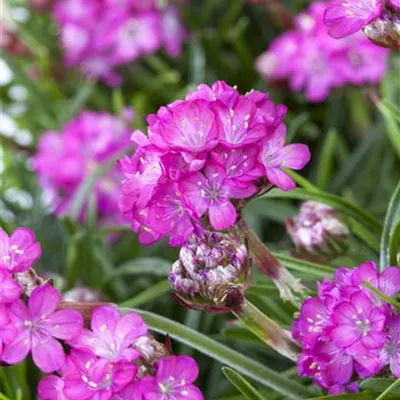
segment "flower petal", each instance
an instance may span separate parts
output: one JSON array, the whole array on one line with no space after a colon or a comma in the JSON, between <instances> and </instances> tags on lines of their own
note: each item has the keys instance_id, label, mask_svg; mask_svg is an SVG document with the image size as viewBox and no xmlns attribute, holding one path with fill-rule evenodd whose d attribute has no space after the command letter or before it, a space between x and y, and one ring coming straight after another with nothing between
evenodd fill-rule
<instances>
[{"instance_id":1,"label":"flower petal","mask_svg":"<svg viewBox=\"0 0 400 400\"><path fill-rule=\"evenodd\" d=\"M33 360L37 367L42 371L47 373L51 373L57 370L64 364L65 360L65 356L64 351L61 345L58 341L47 335L45 335L35 332L32 336L32 354Z\"/></svg>"},{"instance_id":2,"label":"flower petal","mask_svg":"<svg viewBox=\"0 0 400 400\"><path fill-rule=\"evenodd\" d=\"M57 311L50 315L46 322L46 326L50 334L54 337L65 340L71 340L81 332L83 327L83 319L82 315L78 312L74 310L70 310L66 309Z\"/></svg>"},{"instance_id":3,"label":"flower petal","mask_svg":"<svg viewBox=\"0 0 400 400\"><path fill-rule=\"evenodd\" d=\"M61 300L61 295L56 289L46 283L45 285L39 287L34 290L29 298L28 303L28 307L33 319L43 319L47 317L56 310Z\"/></svg>"},{"instance_id":4,"label":"flower petal","mask_svg":"<svg viewBox=\"0 0 400 400\"><path fill-rule=\"evenodd\" d=\"M269 182L281 189L281 190L286 191L292 190L296 188L296 185L293 179L285 172L278 168L269 168L266 173L268 178Z\"/></svg>"},{"instance_id":5,"label":"flower petal","mask_svg":"<svg viewBox=\"0 0 400 400\"><path fill-rule=\"evenodd\" d=\"M360 330L356 326L342 325L332 329L330 336L333 341L338 347L343 348L347 347L353 344L359 340L361 336Z\"/></svg>"},{"instance_id":6,"label":"flower petal","mask_svg":"<svg viewBox=\"0 0 400 400\"><path fill-rule=\"evenodd\" d=\"M25 359L29 352L31 348L31 343L30 336L28 331L21 331L15 338L15 339L5 346L2 356L2 361L12 365L20 362Z\"/></svg>"},{"instance_id":7,"label":"flower petal","mask_svg":"<svg viewBox=\"0 0 400 400\"><path fill-rule=\"evenodd\" d=\"M185 385L193 383L197 379L199 372L197 364L193 358L185 356L169 356L171 357L166 357L160 360L159 365L157 372L157 381L160 382L167 381L171 376L174 377L178 387L180 386L179 382L185 382L184 386Z\"/></svg>"},{"instance_id":8,"label":"flower petal","mask_svg":"<svg viewBox=\"0 0 400 400\"><path fill-rule=\"evenodd\" d=\"M382 292L388 296L393 296L400 292L400 268L396 267L387 267L382 273L379 279L379 288Z\"/></svg>"},{"instance_id":9,"label":"flower petal","mask_svg":"<svg viewBox=\"0 0 400 400\"><path fill-rule=\"evenodd\" d=\"M226 201L213 202L210 207L208 212L211 224L214 229L219 230L223 230L228 228L233 225L236 221L237 216L236 209L230 201L226 200Z\"/></svg>"}]
</instances>

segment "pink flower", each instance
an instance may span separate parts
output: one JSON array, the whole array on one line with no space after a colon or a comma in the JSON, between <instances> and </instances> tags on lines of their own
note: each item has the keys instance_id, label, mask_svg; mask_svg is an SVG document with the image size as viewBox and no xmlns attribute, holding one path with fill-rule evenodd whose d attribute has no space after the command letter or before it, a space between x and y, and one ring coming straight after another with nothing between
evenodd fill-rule
<instances>
[{"instance_id":1,"label":"pink flower","mask_svg":"<svg viewBox=\"0 0 400 400\"><path fill-rule=\"evenodd\" d=\"M18 332L10 320L7 306L3 304L0 304L0 360L2 360L4 346L14 340Z\"/></svg>"},{"instance_id":2,"label":"pink flower","mask_svg":"<svg viewBox=\"0 0 400 400\"><path fill-rule=\"evenodd\" d=\"M17 228L9 237L7 233L0 227L0 268L7 269L10 273L22 272L27 270L34 264L41 254L41 248L39 243L35 241L35 235L31 230L24 228Z\"/></svg>"},{"instance_id":3,"label":"pink flower","mask_svg":"<svg viewBox=\"0 0 400 400\"><path fill-rule=\"evenodd\" d=\"M236 222L237 214L234 206L229 199L232 198L244 198L249 197L256 191L255 187L251 187L242 189L230 182L223 168L216 164L209 164L204 171L204 175L201 173L193 173L181 182L179 187L184 194L188 202L195 211L199 218L203 216L207 211L213 228L217 230L224 230L231 226Z\"/></svg>"},{"instance_id":4,"label":"pink flower","mask_svg":"<svg viewBox=\"0 0 400 400\"><path fill-rule=\"evenodd\" d=\"M110 400L142 400L142 386L141 381L135 381L127 386L123 389L117 393L113 394L113 396Z\"/></svg>"},{"instance_id":5,"label":"pink flower","mask_svg":"<svg viewBox=\"0 0 400 400\"><path fill-rule=\"evenodd\" d=\"M357 346L356 350L358 354L382 347L386 339L386 335L384 331L386 317L385 313L378 308L374 307L370 299L367 295L360 291L352 294L349 300L340 303L333 309L331 318L335 326L331 333L332 340L341 348L347 348L351 346ZM350 353L354 349L349 349Z\"/></svg>"},{"instance_id":6,"label":"pink flower","mask_svg":"<svg viewBox=\"0 0 400 400\"><path fill-rule=\"evenodd\" d=\"M265 168L268 180L273 184L285 191L294 189L296 185L292 178L281 169L285 167L297 170L303 168L309 161L311 156L308 147L302 144L292 144L285 146L286 128L283 124L275 131L275 133L268 138L267 138L264 144L262 152L260 156L260 160L263 164Z\"/></svg>"},{"instance_id":7,"label":"pink flower","mask_svg":"<svg viewBox=\"0 0 400 400\"><path fill-rule=\"evenodd\" d=\"M21 287L17 281L13 279L12 275L4 269L0 269L0 304L4 304L11 303L19 298L22 291Z\"/></svg>"},{"instance_id":8,"label":"pink flower","mask_svg":"<svg viewBox=\"0 0 400 400\"><path fill-rule=\"evenodd\" d=\"M84 400L88 399L99 400L110 400L114 394L125 388L133 379L136 375L138 367L127 361L120 361L112 363L105 359L97 358L87 353L73 350L61 372L63 376L64 384L64 394L67 399L72 400Z\"/></svg>"},{"instance_id":9,"label":"pink flower","mask_svg":"<svg viewBox=\"0 0 400 400\"><path fill-rule=\"evenodd\" d=\"M391 318L388 325L388 336L387 341L382 349L380 353L380 359L385 365L389 364L392 372L394 376L400 378L400 314Z\"/></svg>"},{"instance_id":10,"label":"pink flower","mask_svg":"<svg viewBox=\"0 0 400 400\"><path fill-rule=\"evenodd\" d=\"M337 0L325 10L324 21L329 28L329 33L332 37L337 38L345 37L358 31L380 15L381 15L383 8L382 0L351 0L339 1Z\"/></svg>"},{"instance_id":11,"label":"pink flower","mask_svg":"<svg viewBox=\"0 0 400 400\"><path fill-rule=\"evenodd\" d=\"M129 313L121 316L115 307L108 306L104 306L96 309L93 313L91 321L91 330L84 329L80 335L68 343L74 348L87 351L101 358L111 361L116 361L121 360L132 361L141 355L131 347L134 341L147 333L147 327L141 317L134 313Z\"/></svg>"},{"instance_id":12,"label":"pink flower","mask_svg":"<svg viewBox=\"0 0 400 400\"><path fill-rule=\"evenodd\" d=\"M193 383L198 378L198 368L196 363L192 358L184 356L170 356L160 360L155 377L147 377L142 380L143 384L143 394L144 400L202 400L203 396L201 392Z\"/></svg>"},{"instance_id":13,"label":"pink flower","mask_svg":"<svg viewBox=\"0 0 400 400\"><path fill-rule=\"evenodd\" d=\"M41 400L68 400L64 395L64 381L59 377L55 375L48 375L41 379L38 385L38 395Z\"/></svg>"},{"instance_id":14,"label":"pink flower","mask_svg":"<svg viewBox=\"0 0 400 400\"><path fill-rule=\"evenodd\" d=\"M54 288L49 285L44 285L34 290L29 298L27 307L21 300L13 302L9 308L10 319L18 332L16 338L5 346L2 358L7 364L15 364L23 360L31 350L34 363L44 372L50 373L58 369L64 362L65 358L64 351L61 345L55 338L59 339L68 340L79 334L83 326L83 320L81 314L72 310L56 310L61 300L61 295Z\"/></svg>"}]
</instances>

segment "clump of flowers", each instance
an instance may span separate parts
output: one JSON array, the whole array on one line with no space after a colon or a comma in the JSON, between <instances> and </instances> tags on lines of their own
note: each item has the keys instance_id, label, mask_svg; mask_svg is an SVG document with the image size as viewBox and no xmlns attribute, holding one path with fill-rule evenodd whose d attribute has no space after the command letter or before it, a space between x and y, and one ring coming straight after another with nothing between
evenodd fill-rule
<instances>
[{"instance_id":1,"label":"clump of flowers","mask_svg":"<svg viewBox=\"0 0 400 400\"><path fill-rule=\"evenodd\" d=\"M285 145L286 127L283 122L286 111L285 105L274 105L267 95L257 91L242 95L234 88L219 80L210 87L203 84L195 91L188 94L185 100L179 100L159 109L157 114L148 116L148 135L138 131L134 132L132 139L136 145L136 153L131 157L126 157L119 161L123 175L121 207L123 214L138 234L141 244L151 244L168 235L170 246L182 246L193 233L201 234L202 229L210 226L215 230L222 230L232 227L238 219L238 212L245 202L273 185L285 190L292 190L296 184L282 168L302 169L310 159L308 147L302 144Z\"/></svg>"},{"instance_id":2,"label":"clump of flowers","mask_svg":"<svg viewBox=\"0 0 400 400\"><path fill-rule=\"evenodd\" d=\"M286 218L285 223L287 231L296 247L294 254L295 257L316 261L324 262L346 253L348 247L349 229L340 219L337 212L332 208L324 204L313 201L307 201L301 205L299 214L292 218Z\"/></svg>"},{"instance_id":3,"label":"clump of flowers","mask_svg":"<svg viewBox=\"0 0 400 400\"><path fill-rule=\"evenodd\" d=\"M353 269L340 268L336 271L333 281L326 279L318 285L318 296L305 301L301 308L299 317L295 320L292 329L293 337L299 341L302 347L302 352L298 360L299 375L311 377L316 384L328 390L330 394L337 394L346 391L357 391L357 377L362 379L380 374L384 367L389 366L390 373L396 377L400 377L400 371L398 367L400 360L399 324L400 316L395 308L384 301L368 287L369 285L390 298L400 292L400 268L388 267L380 274L373 262L367 262Z\"/></svg>"},{"instance_id":4,"label":"clump of flowers","mask_svg":"<svg viewBox=\"0 0 400 400\"><path fill-rule=\"evenodd\" d=\"M122 315L114 306L103 304L94 308L90 318L90 329L84 328L84 318L80 311L80 303L62 302L62 295L48 283L38 286L27 296L18 280L17 274L30 268L38 256L37 251L40 246L32 238L33 233L23 228L19 228L10 237L1 230L1 235L0 294L0 360L3 365L13 365L21 362L31 353L35 365L43 372L48 374L39 382L38 395L41 400L71 400L99 398L106 400L134 399L139 400L170 400L179 398L190 394L190 399L203 400L202 392L193 384L199 373L196 362L191 357L171 355L167 348L152 338L144 321L138 314L131 312ZM15 240L15 237L26 240Z\"/></svg>"},{"instance_id":5,"label":"clump of flowers","mask_svg":"<svg viewBox=\"0 0 400 400\"><path fill-rule=\"evenodd\" d=\"M46 191L50 198L56 214L61 215L70 211L71 201L79 187L88 175L98 166L108 162L117 154L128 146L130 131L127 121L114 116L105 112L95 112L85 111L64 126L61 132L45 132L40 139L37 152L34 157L33 165L42 186ZM96 183L94 193L96 197L97 213L104 223L119 221L118 197L120 192L116 169L112 167L105 176L99 178ZM81 221L86 218L88 204L84 204L80 214ZM126 116L131 119L130 110Z\"/></svg>"},{"instance_id":6,"label":"clump of flowers","mask_svg":"<svg viewBox=\"0 0 400 400\"><path fill-rule=\"evenodd\" d=\"M168 1L152 0L117 1L113 0L102 1L98 0L58 0L53 7L53 14L60 28L61 39L65 54L65 63L70 66L78 66L87 75L94 78L100 78L111 86L119 85L122 79L116 70L117 67L131 62L146 54L151 54L164 48L170 56L177 57L180 53L182 44L186 37L186 32L181 22L178 9Z\"/></svg>"},{"instance_id":7,"label":"clump of flowers","mask_svg":"<svg viewBox=\"0 0 400 400\"><path fill-rule=\"evenodd\" d=\"M349 85L362 85L379 83L387 68L388 51L373 44L360 32L342 41L338 41L332 38L323 22L323 15L328 3L320 2L314 2L308 10L296 16L296 29L287 32L274 40L266 52L259 56L256 62L256 67L259 73L268 80L275 81L288 81L291 90L304 92L306 99L312 102L319 102L325 100L333 89Z\"/></svg>"},{"instance_id":8,"label":"clump of flowers","mask_svg":"<svg viewBox=\"0 0 400 400\"><path fill-rule=\"evenodd\" d=\"M334 0L326 9L324 17L325 24L329 27L329 34L335 38L342 38L363 30L366 36L375 43L382 46L396 49L400 49L400 31L399 27L400 21L400 0L389 0L385 1L381 0L349 0L343 1Z\"/></svg>"}]
</instances>

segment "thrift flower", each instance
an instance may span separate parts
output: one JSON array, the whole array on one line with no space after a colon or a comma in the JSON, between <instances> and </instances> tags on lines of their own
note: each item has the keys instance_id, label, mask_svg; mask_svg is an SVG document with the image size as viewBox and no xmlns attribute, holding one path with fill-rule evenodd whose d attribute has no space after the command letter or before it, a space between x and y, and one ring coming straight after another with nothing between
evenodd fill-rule
<instances>
[{"instance_id":1,"label":"thrift flower","mask_svg":"<svg viewBox=\"0 0 400 400\"><path fill-rule=\"evenodd\" d=\"M3 361L9 364L15 364L23 360L31 350L34 363L44 372L50 373L58 369L64 363L65 357L64 351L61 345L56 339L69 340L79 334L83 325L83 320L81 314L73 310L56 310L61 300L61 295L53 288L49 285L45 285L34 290L28 300L27 306L20 300L13 302L9 308L9 316L12 323L18 332L14 340L6 345L2 357Z\"/></svg>"},{"instance_id":2,"label":"thrift flower","mask_svg":"<svg viewBox=\"0 0 400 400\"><path fill-rule=\"evenodd\" d=\"M35 239L35 235L31 230L24 228L17 228L10 236L0 227L0 267L7 270L12 273L27 271L36 261L41 256L41 248L39 243Z\"/></svg>"},{"instance_id":3,"label":"thrift flower","mask_svg":"<svg viewBox=\"0 0 400 400\"><path fill-rule=\"evenodd\" d=\"M142 380L143 384L143 396L144 400L184 400L188 399L195 400L202 400L203 396L201 392L193 383L197 378L199 373L197 364L192 358L184 356L172 356L161 359L158 365L155 377L147 377Z\"/></svg>"},{"instance_id":4,"label":"thrift flower","mask_svg":"<svg viewBox=\"0 0 400 400\"><path fill-rule=\"evenodd\" d=\"M373 15L379 14L371 4L376 2L377 8L381 7L381 0L359 0L335 1L326 2L313 2L305 12L299 14L296 18L296 28L280 36L273 41L267 51L259 56L256 62L256 69L267 81L287 81L290 89L296 92L304 92L306 99L311 102L320 102L325 100L333 89L351 85L361 86L368 84L376 84L380 82L387 69L388 51L371 43L359 30L360 18L367 15L373 7ZM350 30L356 33L344 40L335 40L330 34L343 35ZM322 20L325 12L325 23L331 24L330 33Z\"/></svg>"},{"instance_id":5,"label":"thrift flower","mask_svg":"<svg viewBox=\"0 0 400 400\"><path fill-rule=\"evenodd\" d=\"M64 395L64 381L59 377L55 375L48 375L40 380L38 387L38 395L41 400L68 400Z\"/></svg>"},{"instance_id":6,"label":"thrift flower","mask_svg":"<svg viewBox=\"0 0 400 400\"><path fill-rule=\"evenodd\" d=\"M388 325L388 336L387 340L380 353L380 360L385 364L389 364L391 371L395 377L400 378L400 314L391 318Z\"/></svg>"},{"instance_id":7,"label":"thrift flower","mask_svg":"<svg viewBox=\"0 0 400 400\"><path fill-rule=\"evenodd\" d=\"M332 208L324 204L312 201L308 201L301 204L299 214L293 218L286 218L285 223L287 231L295 245L296 249L294 255L300 258L308 259L312 261L327 261L345 253L347 249L348 245L347 241L350 233L348 227L340 220L337 212Z\"/></svg>"},{"instance_id":8,"label":"thrift flower","mask_svg":"<svg viewBox=\"0 0 400 400\"><path fill-rule=\"evenodd\" d=\"M201 84L183 100L178 100L148 116L148 134L137 131L131 136L136 148L135 155L119 160L123 179L120 205L122 213L143 244L151 244L169 235L170 246L181 246L194 234L199 235L208 223L216 230L228 229L237 222L239 199L241 205L271 184L288 190L294 187L294 182L281 170L282 166L301 170L309 160L310 155L306 145L285 145L285 128L283 120L287 110L284 105L274 105L267 95L257 91L242 95L234 88L221 81L217 81L211 87Z\"/></svg>"},{"instance_id":9,"label":"thrift flower","mask_svg":"<svg viewBox=\"0 0 400 400\"><path fill-rule=\"evenodd\" d=\"M147 333L147 327L141 317L134 313L128 313L121 317L120 313L116 308L109 306L103 306L98 308L93 312L91 320L91 330L84 329L70 344L73 348L87 351L97 356L110 361L116 361L121 360L132 361L139 357L140 353L131 347L135 340Z\"/></svg>"}]
</instances>

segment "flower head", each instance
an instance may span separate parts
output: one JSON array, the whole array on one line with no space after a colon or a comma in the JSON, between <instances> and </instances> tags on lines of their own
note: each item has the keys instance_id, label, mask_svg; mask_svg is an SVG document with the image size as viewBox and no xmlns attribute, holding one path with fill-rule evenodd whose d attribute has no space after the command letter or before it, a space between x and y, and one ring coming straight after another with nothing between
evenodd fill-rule
<instances>
[{"instance_id":1,"label":"flower head","mask_svg":"<svg viewBox=\"0 0 400 400\"><path fill-rule=\"evenodd\" d=\"M64 126L61 133L47 132L43 135L39 143L39 148L34 158L34 168L39 176L39 181L52 198L52 205L56 208L57 215L62 215L69 210L72 198L85 178L93 172L96 167L109 161L119 152L125 148L129 142L129 126L125 121L104 112L99 113L84 111L76 118ZM119 188L116 179L116 169L112 169L105 175L98 179L94 190L96 199L99 216L104 223L114 220L119 215L118 204ZM84 205L80 213L80 219L85 219L87 211L87 204Z\"/></svg>"},{"instance_id":2,"label":"flower head","mask_svg":"<svg viewBox=\"0 0 400 400\"><path fill-rule=\"evenodd\" d=\"M20 300L13 302L8 309L9 317L18 334L12 341L5 346L2 357L3 361L9 364L16 364L23 360L31 350L34 363L44 372L52 372L58 369L64 363L65 357L64 351L60 343L56 339L68 340L73 338L81 332L83 325L83 320L81 314L73 310L56 310L61 300L61 295L53 288L49 285L44 285L34 290L28 300L27 306Z\"/></svg>"},{"instance_id":3,"label":"flower head","mask_svg":"<svg viewBox=\"0 0 400 400\"><path fill-rule=\"evenodd\" d=\"M302 347L302 353L298 361L299 372L303 376L309 376L319 385L333 394L357 390L352 381L356 373L361 378L373 376L380 372L385 365L390 365L393 374L398 377L399 345L399 320L391 306L386 304L364 285L365 281L388 296L392 296L400 292L400 269L389 267L380 274L372 261L352 269L338 268L333 281L326 280L318 286L318 297L306 300L301 308L299 317L295 321L292 327L293 337L299 341Z\"/></svg>"},{"instance_id":4,"label":"flower head","mask_svg":"<svg viewBox=\"0 0 400 400\"><path fill-rule=\"evenodd\" d=\"M190 308L199 309L205 309L211 312L218 313L228 312L239 307L244 299L244 292L249 283L251 261L248 257L246 248L234 235L205 231L202 236L193 236L181 250L179 260L174 263L168 278L177 299Z\"/></svg>"},{"instance_id":5,"label":"flower head","mask_svg":"<svg viewBox=\"0 0 400 400\"><path fill-rule=\"evenodd\" d=\"M24 228L17 228L10 236L0 227L0 269L5 269L12 273L27 271L35 262L40 257L41 251L40 244L35 239L35 235L31 230Z\"/></svg>"},{"instance_id":6,"label":"flower head","mask_svg":"<svg viewBox=\"0 0 400 400\"><path fill-rule=\"evenodd\" d=\"M136 146L136 152L131 158L126 157L119 162L124 176L120 206L124 216L132 225L133 230L138 232L140 242L146 244L153 243L169 235L169 245L181 246L194 234L199 234L208 224L217 230L228 229L236 223L239 206L272 183L286 190L294 188L294 183L281 167L300 169L309 161L309 151L305 145L285 145L285 128L283 121L287 108L282 105L274 105L267 95L257 91L242 95L234 88L219 80L210 87L202 84L195 91L188 94L185 100L178 100L165 107L161 107L156 114L148 116L148 135L138 131L134 132L132 139Z\"/></svg>"},{"instance_id":7,"label":"flower head","mask_svg":"<svg viewBox=\"0 0 400 400\"><path fill-rule=\"evenodd\" d=\"M340 220L336 211L332 208L324 204L312 201L308 201L301 205L299 214L292 218L286 218L285 223L286 229L295 245L296 249L295 256L316 261L326 261L336 257L346 252L348 245L347 241L350 233L348 227Z\"/></svg>"},{"instance_id":8,"label":"flower head","mask_svg":"<svg viewBox=\"0 0 400 400\"><path fill-rule=\"evenodd\" d=\"M184 400L188 399L195 400L203 400L203 396L201 392L193 383L198 378L198 367L196 363L192 358L185 356L170 356L160 360L155 377L150 377L142 379L143 394L144 400Z\"/></svg>"}]
</instances>

